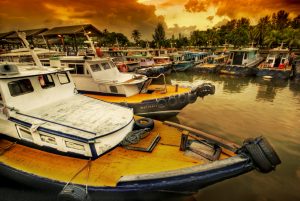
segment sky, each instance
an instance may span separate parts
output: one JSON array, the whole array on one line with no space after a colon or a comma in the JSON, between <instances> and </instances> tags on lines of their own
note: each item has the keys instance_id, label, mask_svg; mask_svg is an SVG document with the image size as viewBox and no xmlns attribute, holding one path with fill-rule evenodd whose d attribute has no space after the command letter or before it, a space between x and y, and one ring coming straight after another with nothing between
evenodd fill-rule
<instances>
[{"instance_id":1,"label":"sky","mask_svg":"<svg viewBox=\"0 0 300 201\"><path fill-rule=\"evenodd\" d=\"M0 0L0 33L15 30L19 30L41 28L51 28L57 26L62 26L84 24L92 24L99 29L124 33L130 39L132 30L136 29L140 31L142 35L142 39L151 39L156 25L160 22L164 24L168 38L172 35L178 36L179 33L188 36L191 31L197 30L205 30L212 27L224 24L229 20L236 18L249 17L252 24L256 24L259 18L264 16L269 15L282 9L290 13L290 17L292 18L300 14L300 0L201 0L87 0Z\"/></svg>"}]
</instances>

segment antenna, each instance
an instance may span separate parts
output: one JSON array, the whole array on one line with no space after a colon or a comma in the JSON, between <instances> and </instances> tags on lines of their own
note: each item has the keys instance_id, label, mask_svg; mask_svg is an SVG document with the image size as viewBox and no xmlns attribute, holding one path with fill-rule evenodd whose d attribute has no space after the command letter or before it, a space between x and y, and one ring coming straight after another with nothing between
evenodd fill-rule
<instances>
[{"instance_id":1,"label":"antenna","mask_svg":"<svg viewBox=\"0 0 300 201\"><path fill-rule=\"evenodd\" d=\"M27 33L23 32L16 31L16 32L18 36L23 42L25 46L31 54L36 65L40 68L42 68L42 65L35 51L34 52L34 48L31 48L29 43L28 42L26 38L26 34Z\"/></svg>"}]
</instances>

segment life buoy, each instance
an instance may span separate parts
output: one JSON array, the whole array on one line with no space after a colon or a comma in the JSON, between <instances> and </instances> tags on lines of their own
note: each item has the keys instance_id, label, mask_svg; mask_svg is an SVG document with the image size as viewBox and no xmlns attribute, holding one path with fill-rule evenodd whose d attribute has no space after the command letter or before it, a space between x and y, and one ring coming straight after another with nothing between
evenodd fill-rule
<instances>
[{"instance_id":1,"label":"life buoy","mask_svg":"<svg viewBox=\"0 0 300 201\"><path fill-rule=\"evenodd\" d=\"M119 68L121 72L128 72L128 66L126 64L122 64Z\"/></svg>"},{"instance_id":2,"label":"life buoy","mask_svg":"<svg viewBox=\"0 0 300 201\"><path fill-rule=\"evenodd\" d=\"M172 97L169 97L168 101L168 105L171 107L173 107L177 105L177 100L174 96L170 96Z\"/></svg>"}]
</instances>

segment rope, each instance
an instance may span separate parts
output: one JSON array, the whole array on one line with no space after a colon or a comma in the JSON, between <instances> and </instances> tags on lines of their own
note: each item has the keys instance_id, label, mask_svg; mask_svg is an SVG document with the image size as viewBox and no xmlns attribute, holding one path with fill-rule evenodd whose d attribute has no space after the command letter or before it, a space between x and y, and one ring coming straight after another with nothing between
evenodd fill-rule
<instances>
[{"instance_id":1,"label":"rope","mask_svg":"<svg viewBox=\"0 0 300 201\"><path fill-rule=\"evenodd\" d=\"M126 137L122 140L121 144L122 146L126 146L132 144L137 144L140 140L148 135L149 135L150 131L150 129L148 128L144 128L146 129L141 129L132 131L128 133Z\"/></svg>"},{"instance_id":2,"label":"rope","mask_svg":"<svg viewBox=\"0 0 300 201\"><path fill-rule=\"evenodd\" d=\"M87 189L90 170L91 158L90 158L88 162L78 171L73 176L66 184L63 188L63 190L70 184L72 180L76 178L82 171L88 167L88 172L86 184L86 192L87 194Z\"/></svg>"}]
</instances>

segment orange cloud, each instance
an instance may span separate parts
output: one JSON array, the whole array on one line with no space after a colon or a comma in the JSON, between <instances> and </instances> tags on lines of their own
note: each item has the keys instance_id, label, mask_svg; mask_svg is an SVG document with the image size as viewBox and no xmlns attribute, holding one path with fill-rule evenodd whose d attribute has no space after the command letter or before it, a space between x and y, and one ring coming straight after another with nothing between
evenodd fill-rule
<instances>
[{"instance_id":1,"label":"orange cloud","mask_svg":"<svg viewBox=\"0 0 300 201\"><path fill-rule=\"evenodd\" d=\"M18 29L28 29L46 27L50 28L56 26L70 25L87 23L91 23L101 30L106 29L110 31L121 32L129 36L130 36L133 29L141 30L142 36L150 38L158 22L164 22L164 17L155 15L155 6L151 5L146 5L139 3L135 0L110 1L106 0L91 0L87 1L83 0L42 0L44 1L36 0L1 0L0 3L0 32L3 32Z\"/></svg>"},{"instance_id":2,"label":"orange cloud","mask_svg":"<svg viewBox=\"0 0 300 201\"><path fill-rule=\"evenodd\" d=\"M185 9L189 12L206 12L209 7L213 7L217 9L216 15L221 16L227 16L231 18L239 18L245 16L253 18L258 18L263 16L267 14L271 14L278 11L283 9L291 13L294 17L300 13L300 1L298 0L251 0L239 1L241 0L188 0L185 5Z\"/></svg>"}]
</instances>

